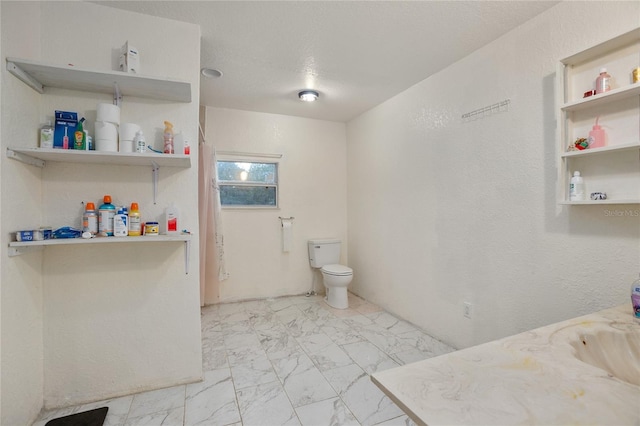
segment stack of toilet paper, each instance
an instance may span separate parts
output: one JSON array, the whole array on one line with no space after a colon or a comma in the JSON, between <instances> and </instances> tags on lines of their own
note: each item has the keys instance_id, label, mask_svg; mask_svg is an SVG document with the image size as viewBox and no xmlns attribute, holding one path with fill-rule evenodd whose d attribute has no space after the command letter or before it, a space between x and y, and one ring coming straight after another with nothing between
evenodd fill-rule
<instances>
[{"instance_id":1,"label":"stack of toilet paper","mask_svg":"<svg viewBox=\"0 0 640 426\"><path fill-rule=\"evenodd\" d=\"M97 106L97 119L95 125L95 147L96 151L103 151L118 152L118 127L120 123L120 108L116 105L104 103L99 103Z\"/></svg>"}]
</instances>

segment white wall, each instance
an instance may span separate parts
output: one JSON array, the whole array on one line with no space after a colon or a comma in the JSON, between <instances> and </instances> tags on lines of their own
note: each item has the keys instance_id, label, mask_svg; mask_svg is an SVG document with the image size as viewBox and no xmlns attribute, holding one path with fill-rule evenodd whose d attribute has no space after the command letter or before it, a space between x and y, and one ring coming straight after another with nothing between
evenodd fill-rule
<instances>
[{"instance_id":1,"label":"white wall","mask_svg":"<svg viewBox=\"0 0 640 426\"><path fill-rule=\"evenodd\" d=\"M40 226L42 207L40 182L41 170L8 159L4 153L7 146L26 146L35 141L40 120L39 114L40 96L6 71L5 56L25 56L38 57L40 50L40 28L32 23L39 23L41 11L38 3L26 3L0 2L2 18L1 34L2 46L1 98L2 118L1 135L2 155L0 159L1 184L0 189L0 201L2 205L0 221L1 232L0 257L1 338L2 346L0 390L1 400L1 414L0 423L4 425L27 424L34 420L42 407L43 395L43 304L41 266L42 262L41 252L10 259L7 254L10 233L16 230Z\"/></svg>"},{"instance_id":2,"label":"white wall","mask_svg":"<svg viewBox=\"0 0 640 426\"><path fill-rule=\"evenodd\" d=\"M38 379L19 387L38 396L28 399L50 408L199 380L202 374L199 314L198 235L193 235L190 274L185 275L183 243L48 248L41 254L30 254L8 259L3 255L2 301L8 296L7 283L20 274L14 285L24 293L32 286L39 302L29 311L40 337L25 337L41 341L32 352L6 341L3 326L3 390L10 389L4 379L7 367L23 380L32 375ZM163 120L171 120L189 141L197 141L199 81L200 30L194 25L132 13L83 2L50 2L3 4L3 21L15 23L27 39L33 38L36 48L31 50L4 25L2 29L3 44L10 33L12 56L59 64L71 63L78 67L114 70L116 51L127 39L141 51L142 74L191 81L192 103L176 103L124 97L121 121L138 122L148 138L159 148ZM171 201L181 208L182 228L197 230L197 152L192 151L191 169L160 168L158 203L154 206L150 167L137 167L49 163L42 170L3 158L2 200L16 206L2 216L3 231L41 226L79 226L83 200L98 203L104 194L110 194L118 205L138 201L144 220L156 220ZM51 89L42 97L3 70L3 150L8 145L37 146L37 126L56 109L77 111L86 117L92 134L97 102L111 102L110 95ZM3 424L29 423L28 410L18 410L20 394L9 399L3 391ZM2 309L4 327L7 318L25 322L21 307L28 299L22 294L10 294L14 308ZM26 357L26 361L9 363L10 357ZM25 325L14 330L24 340ZM3 254L8 241L3 233ZM77 32L78 22L86 24ZM38 366L30 357L39 358ZM16 109L16 104L29 113Z\"/></svg>"},{"instance_id":3,"label":"white wall","mask_svg":"<svg viewBox=\"0 0 640 426\"><path fill-rule=\"evenodd\" d=\"M607 217L605 209L635 209L639 206L579 207L557 206L555 196L556 161L554 96L555 74L558 60L639 26L640 6L638 2L564 2L487 46L348 123L349 260L356 273L352 287L355 292L418 325L449 344L464 347L628 301L629 283L637 276L640 259L640 225L638 217ZM461 114L510 98L509 112L463 124ZM462 316L462 301L473 302L473 317L470 321Z\"/></svg>"},{"instance_id":4,"label":"white wall","mask_svg":"<svg viewBox=\"0 0 640 426\"><path fill-rule=\"evenodd\" d=\"M343 240L342 262L347 263L346 196L346 141L345 124L287 116L207 107L206 112L206 127L207 143L213 144L218 151L282 154L279 164L279 209L244 210L224 209L223 216L225 249L229 278L221 284L221 301L227 301L306 293L314 280L314 273L308 262L307 239L332 237ZM295 217L293 224L293 244L289 254L281 251L281 230L279 217ZM321 277L315 272L316 291L322 290ZM242 158L219 155L219 159L237 160ZM267 159L254 158L260 162Z\"/></svg>"}]
</instances>

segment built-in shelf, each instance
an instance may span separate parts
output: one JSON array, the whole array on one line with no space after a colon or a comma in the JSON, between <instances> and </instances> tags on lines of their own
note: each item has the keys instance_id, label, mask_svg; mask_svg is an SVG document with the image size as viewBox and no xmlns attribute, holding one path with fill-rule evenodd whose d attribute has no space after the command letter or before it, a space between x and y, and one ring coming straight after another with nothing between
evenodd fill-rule
<instances>
[{"instance_id":1,"label":"built-in shelf","mask_svg":"<svg viewBox=\"0 0 640 426\"><path fill-rule=\"evenodd\" d=\"M101 71L77 67L70 65L51 65L29 60L7 57L7 70L29 86L40 93L44 93L47 87L110 94L117 92L121 96L129 96L188 103L192 100L190 83L173 79L139 75L117 71Z\"/></svg>"},{"instance_id":2,"label":"built-in shelf","mask_svg":"<svg viewBox=\"0 0 640 426\"><path fill-rule=\"evenodd\" d=\"M25 156L29 158L45 162L50 161L54 162L85 163L115 165L142 166L174 167L191 168L191 159L189 155L173 154L145 153L131 153L96 151L68 150L62 149L33 148L7 148L7 157L23 161ZM31 164L43 166L46 164L29 161L24 161Z\"/></svg>"},{"instance_id":3,"label":"built-in shelf","mask_svg":"<svg viewBox=\"0 0 640 426\"><path fill-rule=\"evenodd\" d=\"M99 237L88 239L79 238L61 239L53 239L38 241L33 241L13 242L9 243L9 256L16 256L30 252L41 250L48 246L76 245L95 244L124 244L147 243L160 243L181 242L185 243L185 274L188 274L189 266L191 234L179 234L177 235L134 236L124 237Z\"/></svg>"},{"instance_id":4,"label":"built-in shelf","mask_svg":"<svg viewBox=\"0 0 640 426\"><path fill-rule=\"evenodd\" d=\"M572 201L561 201L560 204L565 205L604 205L621 204L619 205L626 204L640 204L640 199L623 199L619 200L613 199L608 199L606 200L594 200Z\"/></svg>"},{"instance_id":5,"label":"built-in shelf","mask_svg":"<svg viewBox=\"0 0 640 426\"><path fill-rule=\"evenodd\" d=\"M603 93L591 96L571 102L569 102L561 106L561 109L568 112L581 110L589 108L596 107L630 98L640 96L640 82L634 84L616 89Z\"/></svg>"},{"instance_id":6,"label":"built-in shelf","mask_svg":"<svg viewBox=\"0 0 640 426\"><path fill-rule=\"evenodd\" d=\"M629 144L609 146L598 148L588 149L576 151L568 151L560 155L563 157L574 157L594 155L610 153L626 151L635 150L640 150L640 142L634 142L636 143Z\"/></svg>"}]
</instances>

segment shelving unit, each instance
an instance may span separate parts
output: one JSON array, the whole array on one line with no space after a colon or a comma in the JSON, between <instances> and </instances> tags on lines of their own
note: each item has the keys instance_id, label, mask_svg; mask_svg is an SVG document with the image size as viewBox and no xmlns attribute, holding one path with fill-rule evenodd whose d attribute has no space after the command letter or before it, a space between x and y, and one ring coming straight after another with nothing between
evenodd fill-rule
<instances>
[{"instance_id":1,"label":"shelving unit","mask_svg":"<svg viewBox=\"0 0 640 426\"><path fill-rule=\"evenodd\" d=\"M557 109L559 118L557 139L558 155L558 204L567 205L640 204L640 82L632 82L632 70L640 66L640 28L561 60L558 67L558 88ZM568 148L577 138L587 138L596 118L607 134L607 143L605 147L568 152ZM569 201L569 184L573 171L580 171L585 181L587 201ZM612 77L612 91L583 98L583 93L593 89L596 77L604 66ZM608 200L591 201L588 196L593 192L606 192Z\"/></svg>"},{"instance_id":2,"label":"shelving unit","mask_svg":"<svg viewBox=\"0 0 640 426\"><path fill-rule=\"evenodd\" d=\"M114 103L119 104L123 96L128 96L186 103L191 102L191 83L171 79L137 75L114 71L103 71L79 68L71 65L61 66L14 58L6 58L8 71L37 92L43 94L47 94L47 88L57 88L97 93L113 93ZM136 166L151 166L153 171L154 205L156 200L159 167L191 168L191 158L187 155L174 155L150 153L130 153L13 147L6 150L7 157L33 166L44 167L49 162ZM50 246L65 246L83 244L109 244L164 243L183 242L185 246L185 273L188 273L190 253L191 235L187 234L174 235L145 236L129 237L107 237L87 239L58 239L24 242L9 242L9 256L15 256L34 251L38 251Z\"/></svg>"}]
</instances>

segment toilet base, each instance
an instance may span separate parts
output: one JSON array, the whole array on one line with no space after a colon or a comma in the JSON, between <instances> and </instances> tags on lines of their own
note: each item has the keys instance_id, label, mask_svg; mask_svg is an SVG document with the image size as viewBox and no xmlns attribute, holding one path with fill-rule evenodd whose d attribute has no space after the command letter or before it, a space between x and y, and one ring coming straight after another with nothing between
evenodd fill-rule
<instances>
[{"instance_id":1,"label":"toilet base","mask_svg":"<svg viewBox=\"0 0 640 426\"><path fill-rule=\"evenodd\" d=\"M325 287L326 293L325 302L330 306L337 309L348 309L348 293L346 287Z\"/></svg>"}]
</instances>

